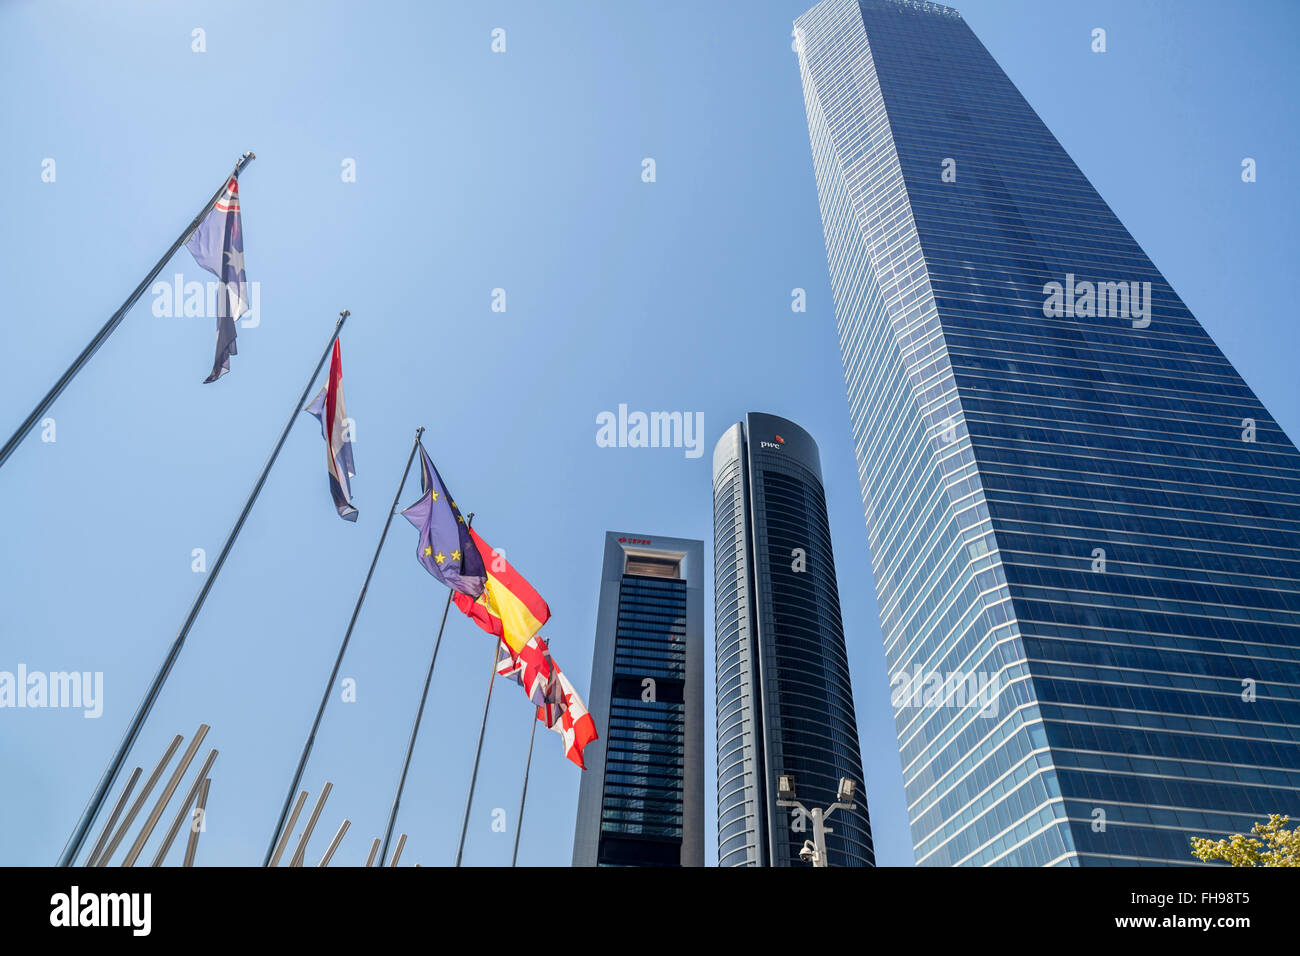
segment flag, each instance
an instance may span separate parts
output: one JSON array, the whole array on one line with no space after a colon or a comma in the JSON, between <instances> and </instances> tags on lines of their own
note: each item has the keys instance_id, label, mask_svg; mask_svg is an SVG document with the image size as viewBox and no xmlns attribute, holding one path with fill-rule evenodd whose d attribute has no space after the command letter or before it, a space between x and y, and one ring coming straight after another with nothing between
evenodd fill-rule
<instances>
[{"instance_id":1,"label":"flag","mask_svg":"<svg viewBox=\"0 0 1300 956\"><path fill-rule=\"evenodd\" d=\"M422 494L419 500L401 512L420 532L416 558L432 575L455 591L458 602L463 596L467 601L480 597L484 592L486 573L480 552L464 519L433 464L420 444L422 471Z\"/></svg>"},{"instance_id":2,"label":"flag","mask_svg":"<svg viewBox=\"0 0 1300 956\"><path fill-rule=\"evenodd\" d=\"M520 685L529 698L539 707L546 705L551 691L553 668L549 650L545 641L539 636L533 636L517 656L502 640L498 644L498 663L497 672L500 676L511 679Z\"/></svg>"},{"instance_id":3,"label":"flag","mask_svg":"<svg viewBox=\"0 0 1300 956\"><path fill-rule=\"evenodd\" d=\"M217 323L217 347L212 372L204 382L210 384L229 371L231 355L237 354L235 322L248 308L237 177L231 176L225 188L203 220L186 241L186 245L199 265L219 278L225 295L219 299Z\"/></svg>"},{"instance_id":4,"label":"flag","mask_svg":"<svg viewBox=\"0 0 1300 956\"><path fill-rule=\"evenodd\" d=\"M347 420L342 382L340 341L335 339L327 383L305 410L319 420L327 447L327 468L331 492L340 517L350 521L356 521L358 512L351 502L350 478L355 476L351 439L345 425Z\"/></svg>"},{"instance_id":5,"label":"flag","mask_svg":"<svg viewBox=\"0 0 1300 956\"><path fill-rule=\"evenodd\" d=\"M455 594L453 598L458 608L473 619L483 630L502 639L513 653L518 655L549 618L550 612L546 603L527 581L506 560L503 554L494 550L471 527L469 535L487 561L486 580L480 595Z\"/></svg>"},{"instance_id":6,"label":"flag","mask_svg":"<svg viewBox=\"0 0 1300 956\"><path fill-rule=\"evenodd\" d=\"M529 640L520 653L515 654L501 641L498 645L498 674L519 683L537 707L537 719L560 735L564 744L566 757L585 770L583 751L587 744L598 738L594 721L574 688L552 657L545 641L537 635Z\"/></svg>"},{"instance_id":7,"label":"flag","mask_svg":"<svg viewBox=\"0 0 1300 956\"><path fill-rule=\"evenodd\" d=\"M582 769L586 769L582 754L585 746L598 738L594 721L574 688L557 664L552 661L553 669L551 687L548 703L538 707L538 719L560 735L564 744L566 757Z\"/></svg>"}]
</instances>

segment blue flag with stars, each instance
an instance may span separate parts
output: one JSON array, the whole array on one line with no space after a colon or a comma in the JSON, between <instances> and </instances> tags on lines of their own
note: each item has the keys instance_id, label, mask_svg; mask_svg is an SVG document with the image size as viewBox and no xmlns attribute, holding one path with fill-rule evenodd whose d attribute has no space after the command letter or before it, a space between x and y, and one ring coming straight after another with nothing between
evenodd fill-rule
<instances>
[{"instance_id":1,"label":"blue flag with stars","mask_svg":"<svg viewBox=\"0 0 1300 956\"><path fill-rule=\"evenodd\" d=\"M230 356L236 354L236 320L249 309L243 258L243 247L237 177L231 176L223 192L205 218L187 240L186 245L200 266L221 279L223 295L218 297L217 336L216 354L212 371L205 383L214 382L230 369Z\"/></svg>"},{"instance_id":2,"label":"blue flag with stars","mask_svg":"<svg viewBox=\"0 0 1300 956\"><path fill-rule=\"evenodd\" d=\"M422 494L419 500L401 512L420 532L416 558L435 577L452 589L476 599L483 593L487 575L482 557L469 534L468 526L421 443Z\"/></svg>"}]
</instances>

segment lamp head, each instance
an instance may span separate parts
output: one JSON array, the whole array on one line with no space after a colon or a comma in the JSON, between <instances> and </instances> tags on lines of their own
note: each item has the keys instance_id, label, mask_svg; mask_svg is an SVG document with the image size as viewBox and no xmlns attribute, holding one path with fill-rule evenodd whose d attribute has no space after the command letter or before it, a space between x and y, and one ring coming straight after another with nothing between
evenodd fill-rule
<instances>
[{"instance_id":1,"label":"lamp head","mask_svg":"<svg viewBox=\"0 0 1300 956\"><path fill-rule=\"evenodd\" d=\"M783 800L796 800L795 776L788 774L783 774L778 776L778 797Z\"/></svg>"}]
</instances>

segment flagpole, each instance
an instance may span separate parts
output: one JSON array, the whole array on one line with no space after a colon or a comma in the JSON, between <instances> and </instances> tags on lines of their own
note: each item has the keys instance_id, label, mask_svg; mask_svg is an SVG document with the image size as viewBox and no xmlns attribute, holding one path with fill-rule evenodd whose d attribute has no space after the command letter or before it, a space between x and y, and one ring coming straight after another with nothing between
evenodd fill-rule
<instances>
[{"instance_id":1,"label":"flagpole","mask_svg":"<svg viewBox=\"0 0 1300 956\"><path fill-rule=\"evenodd\" d=\"M531 763L535 738L535 732L538 721L535 708L531 714L531 722L530 739L521 796L520 807L517 819L516 830L511 866L515 867L517 863L517 857L522 828L522 824L528 786Z\"/></svg>"},{"instance_id":2,"label":"flagpole","mask_svg":"<svg viewBox=\"0 0 1300 956\"><path fill-rule=\"evenodd\" d=\"M65 847L58 864L65 867L73 864L136 739L172 668L195 621L267 479L270 470L277 458L350 312L343 309L319 360L294 406L274 447L249 495L212 568L132 720L115 754L100 780Z\"/></svg>"},{"instance_id":3,"label":"flagpole","mask_svg":"<svg viewBox=\"0 0 1300 956\"><path fill-rule=\"evenodd\" d=\"M483 715L467 801L464 819L456 859L455 866L460 868L463 855L464 844L466 838L476 781L494 681L497 671L501 638L493 646L493 666L486 697Z\"/></svg>"},{"instance_id":4,"label":"flagpole","mask_svg":"<svg viewBox=\"0 0 1300 956\"><path fill-rule=\"evenodd\" d=\"M0 468L4 464L31 430L44 416L56 399L122 322L128 312L153 282L168 262L190 236L220 197L231 177L227 176L222 180L222 184L128 298L100 329L68 368L64 372L0 450ZM250 150L238 159L232 175L236 180L245 166L257 157Z\"/></svg>"},{"instance_id":5,"label":"flagpole","mask_svg":"<svg viewBox=\"0 0 1300 956\"><path fill-rule=\"evenodd\" d=\"M439 629L419 704L411 730L406 755L392 807L379 858L381 862L387 858L387 852L398 813L399 806L424 710L450 606L454 592L449 589ZM467 518L467 527L472 527L474 513L470 512Z\"/></svg>"},{"instance_id":6,"label":"flagpole","mask_svg":"<svg viewBox=\"0 0 1300 956\"><path fill-rule=\"evenodd\" d=\"M303 774L318 730L352 634L393 519L398 510L401 497L424 427L417 428L411 449L388 515L381 533L328 680L325 685L316 715L302 752L263 862L264 867L268 866Z\"/></svg>"},{"instance_id":7,"label":"flagpole","mask_svg":"<svg viewBox=\"0 0 1300 956\"><path fill-rule=\"evenodd\" d=\"M536 707L531 712L530 738L521 793L520 805L516 825L516 832L513 849L511 867L515 867L517 863L517 857L521 834L528 786L530 775L531 763L534 747L536 727L538 722Z\"/></svg>"}]
</instances>

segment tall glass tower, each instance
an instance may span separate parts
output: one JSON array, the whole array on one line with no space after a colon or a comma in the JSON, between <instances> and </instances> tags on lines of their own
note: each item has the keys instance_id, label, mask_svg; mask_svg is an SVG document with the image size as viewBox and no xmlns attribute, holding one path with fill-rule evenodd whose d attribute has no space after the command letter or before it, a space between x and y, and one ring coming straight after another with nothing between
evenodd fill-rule
<instances>
[{"instance_id":1,"label":"tall glass tower","mask_svg":"<svg viewBox=\"0 0 1300 956\"><path fill-rule=\"evenodd\" d=\"M585 750L586 769L581 779L573 858L574 866L704 866L703 587L703 541L609 532L606 536L589 700L599 736Z\"/></svg>"},{"instance_id":2,"label":"tall glass tower","mask_svg":"<svg viewBox=\"0 0 1300 956\"><path fill-rule=\"evenodd\" d=\"M777 807L776 777L787 773L795 776L798 797L807 807L830 807L842 776L862 784L862 766L818 450L811 436L796 424L776 416L752 413L721 436L713 455L715 582L715 626L719 865L802 865L797 854L811 834L811 823L793 811ZM830 866L875 865L864 790L859 785L856 811L837 811L827 846Z\"/></svg>"},{"instance_id":3,"label":"tall glass tower","mask_svg":"<svg viewBox=\"0 0 1300 956\"><path fill-rule=\"evenodd\" d=\"M959 15L945 6L914 0L825 0L795 21L814 163L916 859L925 865L1190 864L1189 836L1241 833L1270 812L1300 811L1300 454Z\"/></svg>"}]
</instances>

